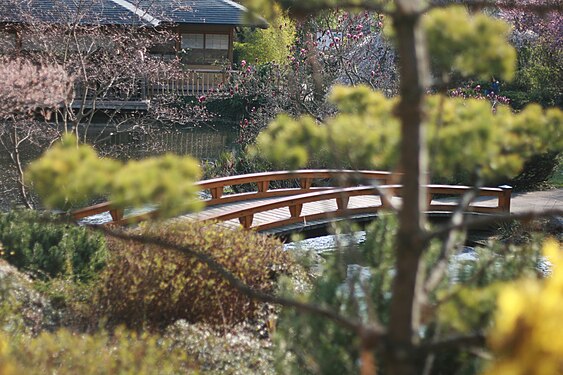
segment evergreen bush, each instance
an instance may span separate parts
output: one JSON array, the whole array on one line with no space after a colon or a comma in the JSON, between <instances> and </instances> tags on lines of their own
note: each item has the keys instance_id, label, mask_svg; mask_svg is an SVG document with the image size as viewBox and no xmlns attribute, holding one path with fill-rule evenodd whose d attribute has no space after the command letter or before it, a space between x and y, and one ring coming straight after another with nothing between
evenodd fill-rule
<instances>
[{"instance_id":1,"label":"evergreen bush","mask_svg":"<svg viewBox=\"0 0 563 375\"><path fill-rule=\"evenodd\" d=\"M255 62L262 63L274 62L282 64L287 63L288 59L291 55L290 47L294 44L296 37L296 30L294 22L285 15L281 15L271 22L273 23L266 29L245 30L238 34L242 42L237 42L234 47L235 59L245 68L246 62L254 64Z\"/></svg>"},{"instance_id":2,"label":"evergreen bush","mask_svg":"<svg viewBox=\"0 0 563 375\"><path fill-rule=\"evenodd\" d=\"M83 227L70 225L58 224L54 215L44 214L29 210L22 210L0 214L0 240L1 248L0 257L22 270L30 271L40 278L69 277L79 281L85 281L89 280L104 267L107 254L104 238L100 234L96 234Z\"/></svg>"}]
</instances>

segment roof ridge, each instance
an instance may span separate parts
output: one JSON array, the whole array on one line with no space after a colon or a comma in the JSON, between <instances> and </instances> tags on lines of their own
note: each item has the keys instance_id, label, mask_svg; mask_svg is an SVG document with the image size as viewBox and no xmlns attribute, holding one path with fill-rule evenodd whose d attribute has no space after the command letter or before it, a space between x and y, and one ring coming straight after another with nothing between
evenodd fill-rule
<instances>
[{"instance_id":1,"label":"roof ridge","mask_svg":"<svg viewBox=\"0 0 563 375\"><path fill-rule=\"evenodd\" d=\"M231 0L220 0L227 4L237 8L245 12L247 12L248 15L252 14L250 10L246 7L243 5ZM268 23L265 19L258 15L254 15L255 18L263 22L266 26L267 27Z\"/></svg>"},{"instance_id":2,"label":"roof ridge","mask_svg":"<svg viewBox=\"0 0 563 375\"><path fill-rule=\"evenodd\" d=\"M161 23L161 20L153 16L146 11L134 5L126 0L109 0L124 8L138 16L145 21L156 27Z\"/></svg>"},{"instance_id":3,"label":"roof ridge","mask_svg":"<svg viewBox=\"0 0 563 375\"><path fill-rule=\"evenodd\" d=\"M241 10L246 11L249 9L244 6L231 0L220 0L232 6L236 7Z\"/></svg>"}]
</instances>

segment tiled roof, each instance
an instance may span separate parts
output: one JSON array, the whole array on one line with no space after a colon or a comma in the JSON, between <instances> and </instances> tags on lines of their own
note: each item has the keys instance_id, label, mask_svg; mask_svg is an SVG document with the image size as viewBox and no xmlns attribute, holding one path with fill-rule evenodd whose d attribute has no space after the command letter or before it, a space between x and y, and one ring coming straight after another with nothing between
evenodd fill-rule
<instances>
[{"instance_id":1,"label":"tiled roof","mask_svg":"<svg viewBox=\"0 0 563 375\"><path fill-rule=\"evenodd\" d=\"M175 23L198 24L246 25L257 26L266 26L267 24L263 19L251 15L247 9L233 1L227 0L129 0L131 3L165 21Z\"/></svg>"},{"instance_id":2,"label":"tiled roof","mask_svg":"<svg viewBox=\"0 0 563 375\"><path fill-rule=\"evenodd\" d=\"M147 23L138 16L111 0L0 0L0 22L9 22L22 23L33 22L64 23L96 24L108 25L112 24L135 25L141 25Z\"/></svg>"},{"instance_id":3,"label":"tiled roof","mask_svg":"<svg viewBox=\"0 0 563 375\"><path fill-rule=\"evenodd\" d=\"M246 8L230 0L0 0L0 23L19 23L32 22L67 23L114 25L155 25L165 22L184 24L246 25L257 26L266 26L266 22L258 17L252 17Z\"/></svg>"}]
</instances>

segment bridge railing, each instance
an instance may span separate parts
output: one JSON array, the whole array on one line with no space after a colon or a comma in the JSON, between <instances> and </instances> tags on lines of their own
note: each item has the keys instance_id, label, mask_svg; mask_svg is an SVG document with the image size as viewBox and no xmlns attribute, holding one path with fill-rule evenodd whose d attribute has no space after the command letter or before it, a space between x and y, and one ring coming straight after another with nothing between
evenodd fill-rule
<instances>
[{"instance_id":1,"label":"bridge railing","mask_svg":"<svg viewBox=\"0 0 563 375\"><path fill-rule=\"evenodd\" d=\"M244 200L295 195L321 189L327 189L327 187L315 187L313 183L317 180L330 179L337 183L332 186L351 186L373 184L385 185L393 182L397 175L391 172L383 171L365 171L318 169L312 170L278 171L249 174L204 180L195 183L201 190L209 192L210 198L204 201L207 206L238 202ZM108 212L116 224L124 219L124 210L116 208L111 202L105 202L76 210L71 212L72 217L77 220L87 217ZM248 192L235 194L225 194L225 188L245 184L254 184L257 190ZM299 188L270 189L270 183L276 181L288 181L291 180L298 180ZM147 219L158 214L157 211L143 215ZM137 219L142 221L143 217L139 215Z\"/></svg>"},{"instance_id":2,"label":"bridge railing","mask_svg":"<svg viewBox=\"0 0 563 375\"><path fill-rule=\"evenodd\" d=\"M315 190L341 186L374 185L387 185L393 183L397 175L387 171L366 171L317 169L319 170L312 170L280 171L257 173L206 180L196 183L200 188L210 192L211 198L205 202L207 206L229 203L245 200L284 196L301 194ZM251 184L256 185L256 190L251 192L225 195L224 191L227 186ZM288 181L297 179L299 188L292 188L270 189L270 183L276 181ZM327 187L314 187L315 180L324 180L329 179L335 183Z\"/></svg>"},{"instance_id":3,"label":"bridge railing","mask_svg":"<svg viewBox=\"0 0 563 375\"><path fill-rule=\"evenodd\" d=\"M305 221L311 221L330 216L341 216L371 213L375 210L392 207L388 196L401 197L401 185L391 185L396 176L390 172L374 171L309 170L258 173L207 180L196 183L201 189L209 191L210 198L204 201L208 207L243 201L255 201L244 208L226 209L224 213L214 216L213 219L224 220L238 219L244 228L251 228L255 214L278 208L287 207L291 217L283 223L279 222L274 225L282 225ZM428 185L428 211L453 211L458 203L442 199L438 200L439 196L459 196L475 189L467 186ZM115 208L110 202L107 202L73 211L72 215L76 220L101 213L109 212L114 223L138 222L158 215L157 210L140 215L124 217L124 210ZM511 187L504 186L497 188L481 188L476 191L478 196L497 198L497 205L479 205L479 202L474 203L466 210L483 213L510 212ZM301 215L304 203L336 199L337 211L305 216ZM381 205L377 207L349 208L348 203L351 196L376 195L381 196ZM256 187L255 191L236 194L225 194L226 187L253 183ZM296 180L300 183L298 188L270 189L271 181ZM337 181L339 186L351 186L342 188L313 186L316 179L332 179ZM258 201L259 199L278 197L274 202ZM268 229L263 226L257 230Z\"/></svg>"}]
</instances>

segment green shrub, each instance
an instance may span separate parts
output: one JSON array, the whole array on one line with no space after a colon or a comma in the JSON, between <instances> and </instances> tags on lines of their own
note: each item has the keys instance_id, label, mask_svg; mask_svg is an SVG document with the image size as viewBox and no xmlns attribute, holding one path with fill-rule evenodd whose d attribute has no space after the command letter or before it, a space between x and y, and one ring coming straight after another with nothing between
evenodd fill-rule
<instances>
[{"instance_id":1,"label":"green shrub","mask_svg":"<svg viewBox=\"0 0 563 375\"><path fill-rule=\"evenodd\" d=\"M106 316L109 324L122 323L135 327L145 325L162 327L183 318L189 322L205 322L215 324L231 324L256 316L261 305L240 293L207 266L191 256L174 251L136 242L109 241L112 256L102 277L100 290L97 302L102 316ZM184 222L149 226L139 229L141 235L155 237L184 246L209 256L252 288L265 291L271 290L274 272L286 268L289 263L289 255L283 251L280 241L251 232L231 229L208 223Z\"/></svg>"},{"instance_id":2,"label":"green shrub","mask_svg":"<svg viewBox=\"0 0 563 375\"><path fill-rule=\"evenodd\" d=\"M296 33L295 25L289 17L285 16L279 16L272 20L272 24L266 29L244 30L239 36L243 43L235 43L235 58L239 63L244 60L252 64L256 62L261 63L273 62L282 64L288 62L288 56L291 56L291 46L295 43Z\"/></svg>"},{"instance_id":3,"label":"green shrub","mask_svg":"<svg viewBox=\"0 0 563 375\"><path fill-rule=\"evenodd\" d=\"M37 337L28 339L23 338L15 339L0 335L0 373L4 375L13 374L41 375L48 374L68 375L121 374L151 375L156 374L176 374L194 372L194 361L188 359L182 350L171 348L169 342L158 337L146 334L138 335L122 330L118 330L111 336L106 333L100 333L93 335L78 335L66 330L61 330L54 333L43 333Z\"/></svg>"},{"instance_id":4,"label":"green shrub","mask_svg":"<svg viewBox=\"0 0 563 375\"><path fill-rule=\"evenodd\" d=\"M55 220L56 216L47 214L43 215L31 210L24 211L12 211L0 215L0 241L3 249L0 253L1 257L22 270L30 271L41 277L70 277L78 281L85 281L89 280L104 267L107 251L103 237L99 234L95 234L82 227L55 223L48 220Z\"/></svg>"},{"instance_id":5,"label":"green shrub","mask_svg":"<svg viewBox=\"0 0 563 375\"><path fill-rule=\"evenodd\" d=\"M562 79L561 61L562 53L560 49L555 51L550 46L543 43L536 43L532 46L527 46L523 47L518 50L518 68L514 80L505 84L501 94L510 98L512 107L519 110L529 103L534 102L538 103L545 107L561 106L563 98L560 87Z\"/></svg>"}]
</instances>

